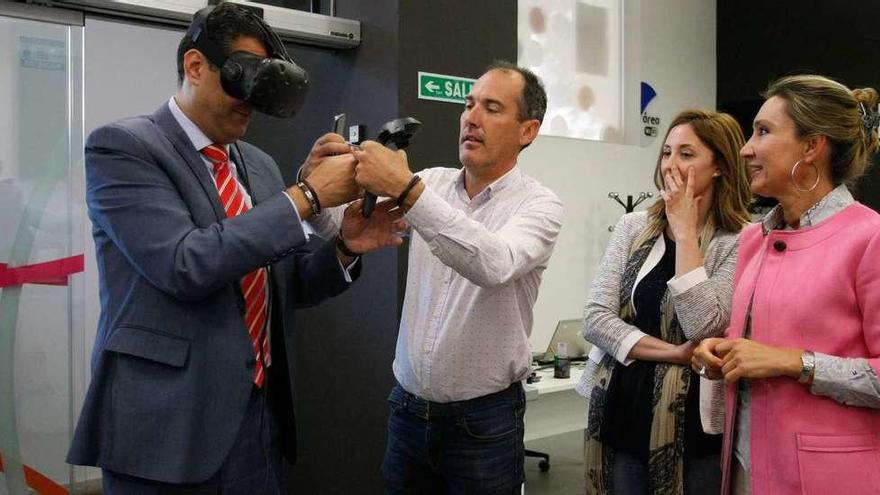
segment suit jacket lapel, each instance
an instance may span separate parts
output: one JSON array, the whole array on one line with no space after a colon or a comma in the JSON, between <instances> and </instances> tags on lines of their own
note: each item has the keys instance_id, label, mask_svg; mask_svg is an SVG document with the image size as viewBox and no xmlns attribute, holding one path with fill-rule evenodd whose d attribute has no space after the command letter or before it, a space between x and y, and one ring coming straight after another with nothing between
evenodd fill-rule
<instances>
[{"instance_id":1,"label":"suit jacket lapel","mask_svg":"<svg viewBox=\"0 0 880 495\"><path fill-rule=\"evenodd\" d=\"M241 182L244 182L254 206L278 191L273 192L266 187L267 182L263 176L263 171L253 158L249 160L243 157L239 152L242 149L237 144L230 147L231 152L230 157L236 163L239 176L243 178Z\"/></svg>"},{"instance_id":2,"label":"suit jacket lapel","mask_svg":"<svg viewBox=\"0 0 880 495\"><path fill-rule=\"evenodd\" d=\"M167 105L163 104L153 115L153 119L181 156L196 178L205 193L210 199L213 208L218 220L226 218L225 212L222 207L217 189L201 155L193 146L191 141L177 122Z\"/></svg>"}]
</instances>

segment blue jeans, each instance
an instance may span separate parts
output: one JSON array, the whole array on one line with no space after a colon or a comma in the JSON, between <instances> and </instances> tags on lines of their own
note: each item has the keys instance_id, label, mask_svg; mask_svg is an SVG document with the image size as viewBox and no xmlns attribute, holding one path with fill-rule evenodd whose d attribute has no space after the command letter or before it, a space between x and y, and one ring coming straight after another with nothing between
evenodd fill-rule
<instances>
[{"instance_id":1,"label":"blue jeans","mask_svg":"<svg viewBox=\"0 0 880 495\"><path fill-rule=\"evenodd\" d=\"M464 401L441 403L426 401L405 391L398 383L394 386L388 399L390 409L387 444L382 469L388 494L519 494L524 478L524 424L525 398L521 384L517 382L504 391Z\"/></svg>"},{"instance_id":2,"label":"blue jeans","mask_svg":"<svg viewBox=\"0 0 880 495\"><path fill-rule=\"evenodd\" d=\"M701 457L684 457L684 495L705 495L720 494L721 488L720 453ZM614 452L613 488L612 492L616 495L650 495L648 463L637 456L623 452Z\"/></svg>"}]
</instances>

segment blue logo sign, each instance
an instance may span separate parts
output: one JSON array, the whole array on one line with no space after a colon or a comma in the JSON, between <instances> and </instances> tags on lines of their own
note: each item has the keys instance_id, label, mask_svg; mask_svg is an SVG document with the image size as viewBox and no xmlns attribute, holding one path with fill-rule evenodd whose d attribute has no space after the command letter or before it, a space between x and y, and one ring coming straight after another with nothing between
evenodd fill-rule
<instances>
[{"instance_id":1,"label":"blue logo sign","mask_svg":"<svg viewBox=\"0 0 880 495\"><path fill-rule=\"evenodd\" d=\"M642 145L644 146L650 143L659 133L660 118L655 115L651 115L647 113L647 106L656 98L657 94L656 90L649 84L645 82L641 82L641 91L640 110L643 129Z\"/></svg>"}]
</instances>

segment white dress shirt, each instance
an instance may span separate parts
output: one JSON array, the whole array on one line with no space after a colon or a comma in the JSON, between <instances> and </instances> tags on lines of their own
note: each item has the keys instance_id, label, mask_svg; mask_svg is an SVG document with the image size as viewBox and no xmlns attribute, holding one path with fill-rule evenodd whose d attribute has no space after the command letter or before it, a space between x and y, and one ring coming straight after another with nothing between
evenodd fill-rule
<instances>
[{"instance_id":1,"label":"white dress shirt","mask_svg":"<svg viewBox=\"0 0 880 495\"><path fill-rule=\"evenodd\" d=\"M410 244L407 283L393 370L396 378L407 391L428 400L442 402L466 400L503 390L529 375L531 356L528 340L533 322L533 309L540 282L561 228L562 203L554 193L515 167L473 198L469 199L464 187L464 171L450 168L431 168L418 173L427 187L404 218L414 231Z\"/></svg>"}]
</instances>

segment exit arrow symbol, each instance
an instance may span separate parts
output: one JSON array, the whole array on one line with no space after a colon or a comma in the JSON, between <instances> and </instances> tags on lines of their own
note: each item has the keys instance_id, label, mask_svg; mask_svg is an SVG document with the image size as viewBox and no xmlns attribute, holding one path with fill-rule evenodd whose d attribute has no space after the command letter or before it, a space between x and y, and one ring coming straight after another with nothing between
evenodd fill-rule
<instances>
[{"instance_id":1,"label":"exit arrow symbol","mask_svg":"<svg viewBox=\"0 0 880 495\"><path fill-rule=\"evenodd\" d=\"M426 89L427 89L432 92L436 92L441 87L432 81L429 81L429 82L425 84Z\"/></svg>"}]
</instances>

